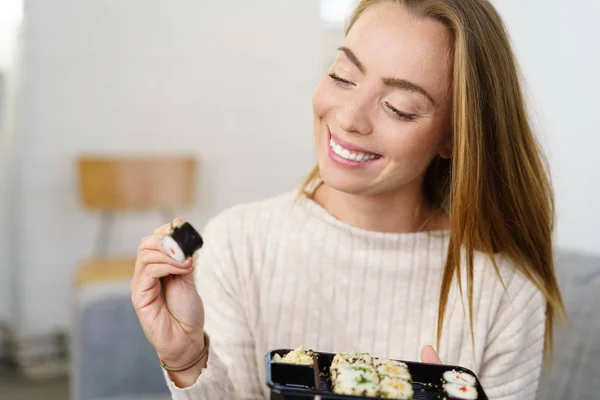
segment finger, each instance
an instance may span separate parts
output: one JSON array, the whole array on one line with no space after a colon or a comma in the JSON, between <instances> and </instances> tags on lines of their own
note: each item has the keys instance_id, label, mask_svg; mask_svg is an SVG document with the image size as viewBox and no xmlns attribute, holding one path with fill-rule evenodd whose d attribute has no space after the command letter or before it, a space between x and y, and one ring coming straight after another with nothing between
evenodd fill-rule
<instances>
[{"instance_id":1,"label":"finger","mask_svg":"<svg viewBox=\"0 0 600 400\"><path fill-rule=\"evenodd\" d=\"M165 224L158 228L154 230L153 234L160 234L165 235L171 233L174 226L178 226L182 225L184 222L183 218L177 217L179 218L175 218L172 222Z\"/></svg>"},{"instance_id":2,"label":"finger","mask_svg":"<svg viewBox=\"0 0 600 400\"><path fill-rule=\"evenodd\" d=\"M194 262L192 259L188 259L181 263L180 263L169 256L165 253L161 246L161 250L147 248L140 251L137 257L134 272L134 279L138 277L149 264L167 264L180 269L187 269L191 268Z\"/></svg>"},{"instance_id":3,"label":"finger","mask_svg":"<svg viewBox=\"0 0 600 400\"><path fill-rule=\"evenodd\" d=\"M162 251L162 240L165 235L159 234L152 234L142 239L138 248L138 254L145 250L153 250Z\"/></svg>"},{"instance_id":4,"label":"finger","mask_svg":"<svg viewBox=\"0 0 600 400\"><path fill-rule=\"evenodd\" d=\"M167 223L154 230L153 233L155 235L164 235L169 233L171 229L171 223Z\"/></svg>"},{"instance_id":5,"label":"finger","mask_svg":"<svg viewBox=\"0 0 600 400\"><path fill-rule=\"evenodd\" d=\"M433 347L429 345L426 345L421 351L421 360L423 363L434 364L442 364L442 362L437 353Z\"/></svg>"},{"instance_id":6,"label":"finger","mask_svg":"<svg viewBox=\"0 0 600 400\"><path fill-rule=\"evenodd\" d=\"M179 268L166 264L149 264L144 269L140 275L135 285L134 290L137 294L140 294L147 291L155 286L158 280L170 275L183 275L192 274L194 269L193 266L186 269Z\"/></svg>"},{"instance_id":7,"label":"finger","mask_svg":"<svg viewBox=\"0 0 600 400\"><path fill-rule=\"evenodd\" d=\"M163 252L164 254L169 255L167 251L163 245L163 240L166 235L158 234L154 234L144 238L141 242L138 248L138 255L147 250L151 250Z\"/></svg>"},{"instance_id":8,"label":"finger","mask_svg":"<svg viewBox=\"0 0 600 400\"><path fill-rule=\"evenodd\" d=\"M156 264L168 264L180 268L190 268L193 264L193 259L189 258L182 263L175 260L162 251L154 250L143 250L138 257L143 265Z\"/></svg>"}]
</instances>

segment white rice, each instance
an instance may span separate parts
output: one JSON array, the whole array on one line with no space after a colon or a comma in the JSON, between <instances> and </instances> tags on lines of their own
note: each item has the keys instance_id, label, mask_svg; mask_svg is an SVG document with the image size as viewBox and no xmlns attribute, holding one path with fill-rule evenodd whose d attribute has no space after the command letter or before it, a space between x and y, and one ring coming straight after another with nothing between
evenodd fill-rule
<instances>
[{"instance_id":1,"label":"white rice","mask_svg":"<svg viewBox=\"0 0 600 400\"><path fill-rule=\"evenodd\" d=\"M478 398L478 394L476 388L472 386L464 385L460 385L452 383L447 383L442 386L444 390L450 399L463 400L475 400Z\"/></svg>"},{"instance_id":2,"label":"white rice","mask_svg":"<svg viewBox=\"0 0 600 400\"><path fill-rule=\"evenodd\" d=\"M167 253L168 255L176 261L182 263L185 261L185 255L180 247L174 239L169 235L163 236L162 243L163 248Z\"/></svg>"},{"instance_id":3,"label":"white rice","mask_svg":"<svg viewBox=\"0 0 600 400\"><path fill-rule=\"evenodd\" d=\"M454 370L450 371L446 371L443 375L445 382L461 385L476 386L476 381L475 377L470 374Z\"/></svg>"},{"instance_id":4,"label":"white rice","mask_svg":"<svg viewBox=\"0 0 600 400\"><path fill-rule=\"evenodd\" d=\"M380 384L379 393L382 397L390 399L408 400L412 399L414 394L412 384L406 380L390 377L385 377L381 379Z\"/></svg>"}]
</instances>

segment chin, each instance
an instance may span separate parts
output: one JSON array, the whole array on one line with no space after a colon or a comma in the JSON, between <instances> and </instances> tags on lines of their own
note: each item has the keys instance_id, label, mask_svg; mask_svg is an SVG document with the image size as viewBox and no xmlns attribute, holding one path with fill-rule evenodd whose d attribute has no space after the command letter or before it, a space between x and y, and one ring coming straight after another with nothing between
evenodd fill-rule
<instances>
[{"instance_id":1,"label":"chin","mask_svg":"<svg viewBox=\"0 0 600 400\"><path fill-rule=\"evenodd\" d=\"M322 158L319 162L319 166L320 176L324 183L329 187L340 192L356 195L366 194L372 185L372 179L368 177L363 176L355 171L349 171L338 168L334 165L331 165L331 161L327 159L322 161Z\"/></svg>"}]
</instances>

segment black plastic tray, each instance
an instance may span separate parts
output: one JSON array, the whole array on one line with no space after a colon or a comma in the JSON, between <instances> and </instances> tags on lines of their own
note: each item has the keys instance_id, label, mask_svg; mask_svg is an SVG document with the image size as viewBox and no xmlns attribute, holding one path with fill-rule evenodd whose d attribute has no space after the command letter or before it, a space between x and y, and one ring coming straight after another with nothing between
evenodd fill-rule
<instances>
[{"instance_id":1,"label":"black plastic tray","mask_svg":"<svg viewBox=\"0 0 600 400\"><path fill-rule=\"evenodd\" d=\"M273 361L273 355L278 354L282 357L293 349L275 349L268 352L266 356L267 374L267 384L271 389L271 400L281 400L285 399L300 400L328 399L335 400L372 400L373 397L338 395L331 392L331 384L328 370L335 354L314 352L314 366L305 365L289 364ZM437 400L445 398L442 388L442 376L445 371L454 370L468 373L476 377L477 382L478 400L488 400L476 375L471 371L461 366L429 364L397 360L403 362L407 365L413 380L414 400Z\"/></svg>"}]
</instances>

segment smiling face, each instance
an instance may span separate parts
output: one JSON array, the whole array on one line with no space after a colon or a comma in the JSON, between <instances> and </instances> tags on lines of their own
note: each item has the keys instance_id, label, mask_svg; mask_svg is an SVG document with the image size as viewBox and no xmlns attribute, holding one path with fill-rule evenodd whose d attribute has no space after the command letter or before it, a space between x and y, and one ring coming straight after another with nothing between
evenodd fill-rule
<instances>
[{"instance_id":1,"label":"smiling face","mask_svg":"<svg viewBox=\"0 0 600 400\"><path fill-rule=\"evenodd\" d=\"M449 134L451 79L451 34L441 23L428 19L415 19L396 4L384 1L368 9L356 22L349 32L333 64L317 87L313 96L314 132L321 177L327 185L342 192L364 195L385 195L407 190L420 191L424 175L428 166L436 156L450 158Z\"/></svg>"}]
</instances>

